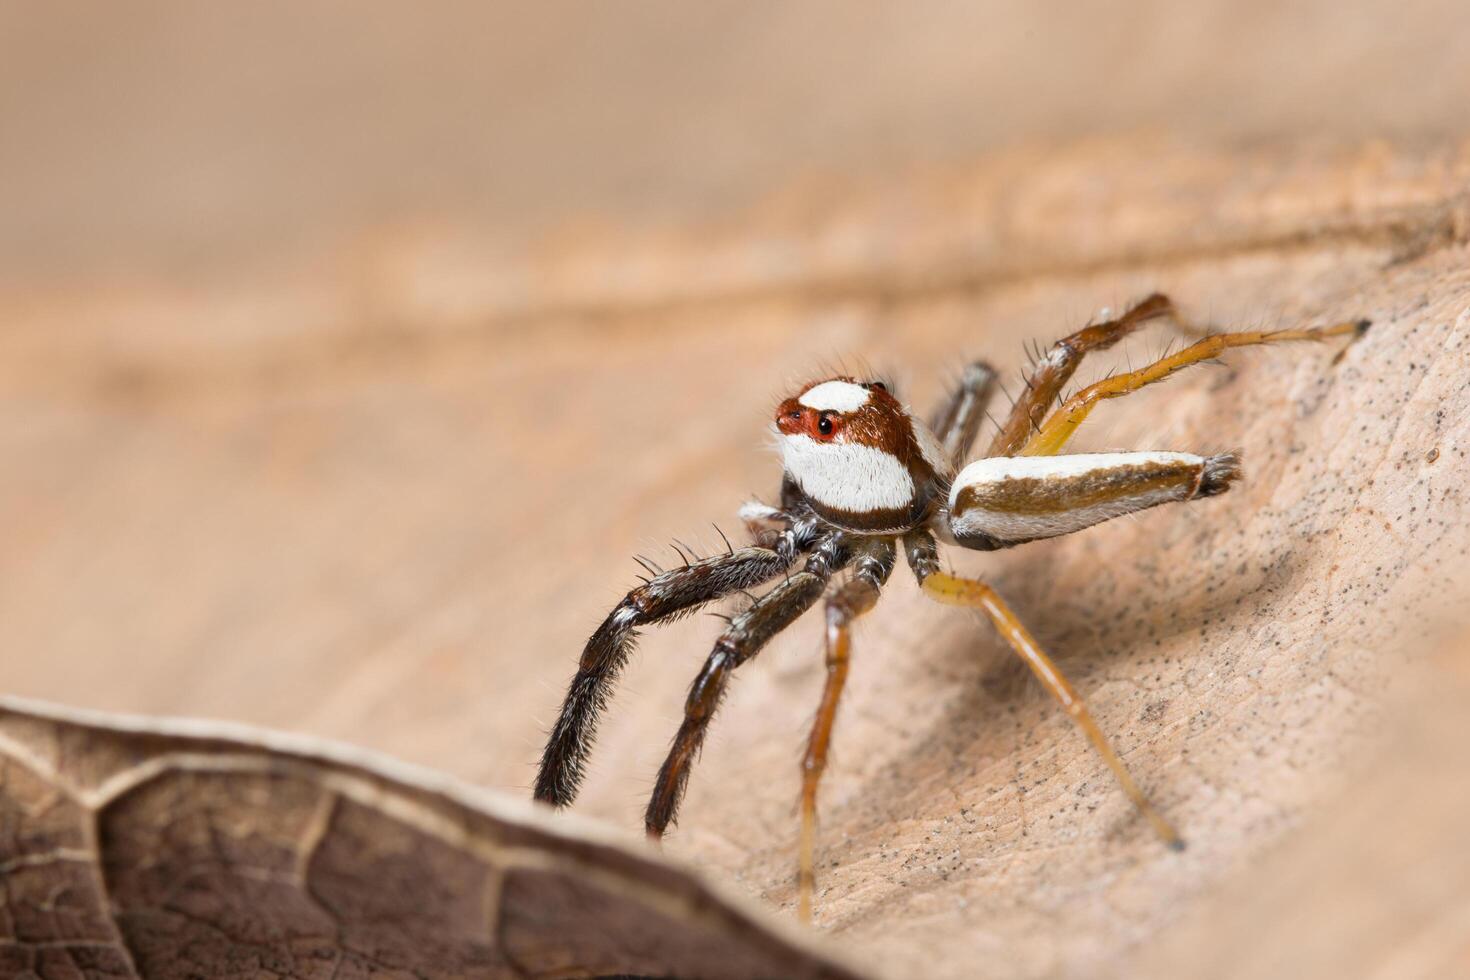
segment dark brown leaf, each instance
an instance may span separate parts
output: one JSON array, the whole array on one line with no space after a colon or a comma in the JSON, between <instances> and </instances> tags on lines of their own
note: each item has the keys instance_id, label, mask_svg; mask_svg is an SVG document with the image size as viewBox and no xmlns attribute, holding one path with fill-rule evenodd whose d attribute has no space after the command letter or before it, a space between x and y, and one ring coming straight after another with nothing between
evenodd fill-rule
<instances>
[{"instance_id":1,"label":"dark brown leaf","mask_svg":"<svg viewBox=\"0 0 1470 980\"><path fill-rule=\"evenodd\" d=\"M195 977L497 977L643 974L712 977L786 976L854 979L855 974L688 872L640 854L587 825L566 820L551 828L545 812L353 750L229 726L110 718L8 699L0 702L0 973L12 977L144 977L172 980Z\"/></svg>"}]
</instances>

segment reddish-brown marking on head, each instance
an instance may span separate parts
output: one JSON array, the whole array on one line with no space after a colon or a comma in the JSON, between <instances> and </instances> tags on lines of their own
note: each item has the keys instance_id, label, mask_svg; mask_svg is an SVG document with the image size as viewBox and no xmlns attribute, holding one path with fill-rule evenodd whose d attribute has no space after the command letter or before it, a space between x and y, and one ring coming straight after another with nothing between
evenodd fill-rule
<instances>
[{"instance_id":1,"label":"reddish-brown marking on head","mask_svg":"<svg viewBox=\"0 0 1470 980\"><path fill-rule=\"evenodd\" d=\"M796 398L788 398L778 407L776 422L779 431L787 435L804 434L820 442L831 442L846 425L843 414L831 411L824 411L801 405Z\"/></svg>"},{"instance_id":2,"label":"reddish-brown marking on head","mask_svg":"<svg viewBox=\"0 0 1470 980\"><path fill-rule=\"evenodd\" d=\"M820 443L837 442L864 445L887 452L920 471L931 469L917 445L913 418L882 382L860 382L848 376L807 383L797 395L780 402L775 419L778 430L785 435L805 435Z\"/></svg>"}]
</instances>

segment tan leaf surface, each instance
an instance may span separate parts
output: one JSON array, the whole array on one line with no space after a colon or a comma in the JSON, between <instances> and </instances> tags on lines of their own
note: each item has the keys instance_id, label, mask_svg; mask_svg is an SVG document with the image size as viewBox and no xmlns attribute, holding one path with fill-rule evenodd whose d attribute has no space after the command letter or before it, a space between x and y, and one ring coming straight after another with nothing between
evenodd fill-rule
<instances>
[{"instance_id":1,"label":"tan leaf surface","mask_svg":"<svg viewBox=\"0 0 1470 980\"><path fill-rule=\"evenodd\" d=\"M1023 340L1046 340L1152 289L1168 290L1196 318L1225 328L1373 318L1374 330L1334 364L1335 348L1248 351L1096 412L1079 447L1244 449L1247 479L1228 495L998 555L951 554L956 567L988 576L1056 653L1147 790L1191 840L1185 855L1166 853L1136 818L1095 756L978 621L923 603L902 569L861 631L823 795L818 926L874 974L968 977L1137 973L1158 941L1239 873L1291 839L1354 776L1351 761L1379 739L1394 678L1415 670L1425 625L1463 604L1470 438L1470 279L1465 260L1467 161L1463 149L1266 149L1216 153L1124 140L1000 154L971 168L874 188L797 191L725 226L664 235L615 232L506 256L445 228L365 244L340 264L183 292L154 287L7 300L0 388L18 409L0 417L0 444L15 465L0 500L0 629L3 690L95 707L222 717L346 740L524 797L542 737L587 632L633 580L628 554L730 519L747 491L774 492L778 469L761 445L769 407L789 384L839 357L894 370L914 403L927 406L966 356L1019 367ZM798 752L822 679L814 623L803 623L742 671L700 763L669 852L783 915L792 909ZM579 814L607 818L634 849L641 804L717 623L702 616L647 636L604 724ZM245 839L293 869L323 784L274 776L169 773L106 812L138 821L119 842L138 866L193 845L187 820L165 841L157 814L213 799L262 816ZM426 931L370 939L431 956L462 941L484 889L465 863L426 843L388 899L413 897ZM381 830L342 828L334 843L367 853L413 833L400 818L361 813ZM110 902L188 891L191 876L166 863L155 879L137 870ZM1085 378L1159 352L1170 337L1160 328L1082 371ZM550 904L571 930L594 930L601 912L569 894ZM39 751L68 785L99 786L79 756ZM385 896L344 871L359 925ZM65 935L102 935L109 918L80 912ZM602 844L598 854L656 876L658 866ZM43 847L87 848L63 820ZM328 921L304 905L274 925ZM749 929L730 941L778 955ZM265 873L242 889L294 888ZM675 956L687 937L652 927ZM757 976L731 953L720 966Z\"/></svg>"},{"instance_id":2,"label":"tan leaf surface","mask_svg":"<svg viewBox=\"0 0 1470 980\"><path fill-rule=\"evenodd\" d=\"M1364 775L1314 807L1302 826L1245 873L1187 911L1177 926L1141 956L1142 972L1154 976L1224 977L1235 976L1422 978L1470 976L1470 850L1464 846L1465 813L1470 809L1470 770L1463 765L1463 746L1470 742L1470 636L1462 634L1443 643L1432 669L1413 679L1390 703L1395 713L1359 767Z\"/></svg>"}]
</instances>

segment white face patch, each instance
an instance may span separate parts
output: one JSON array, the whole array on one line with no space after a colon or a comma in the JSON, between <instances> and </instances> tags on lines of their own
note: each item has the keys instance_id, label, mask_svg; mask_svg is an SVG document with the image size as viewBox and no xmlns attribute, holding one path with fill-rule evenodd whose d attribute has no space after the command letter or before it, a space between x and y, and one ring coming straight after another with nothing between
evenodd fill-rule
<instances>
[{"instance_id":1,"label":"white face patch","mask_svg":"<svg viewBox=\"0 0 1470 980\"><path fill-rule=\"evenodd\" d=\"M829 411L842 413L855 411L867 404L871 396L869 390L860 385L848 381L832 380L814 386L798 398L798 404L819 411Z\"/></svg>"},{"instance_id":2,"label":"white face patch","mask_svg":"<svg viewBox=\"0 0 1470 980\"><path fill-rule=\"evenodd\" d=\"M913 504L916 490L912 477L898 458L883 450L861 444L837 442L821 443L805 435L786 435L781 438L784 467L806 494L819 504L835 509L856 513L907 508Z\"/></svg>"}]
</instances>

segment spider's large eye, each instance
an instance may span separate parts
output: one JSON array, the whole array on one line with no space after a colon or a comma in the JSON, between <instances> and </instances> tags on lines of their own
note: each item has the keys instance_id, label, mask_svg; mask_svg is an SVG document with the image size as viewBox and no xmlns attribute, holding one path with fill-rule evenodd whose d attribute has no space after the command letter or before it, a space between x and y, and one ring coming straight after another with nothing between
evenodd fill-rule
<instances>
[{"instance_id":1,"label":"spider's large eye","mask_svg":"<svg viewBox=\"0 0 1470 980\"><path fill-rule=\"evenodd\" d=\"M835 429L835 425L831 416L824 414L819 417L817 425L817 429L820 434L824 436L831 436Z\"/></svg>"}]
</instances>

